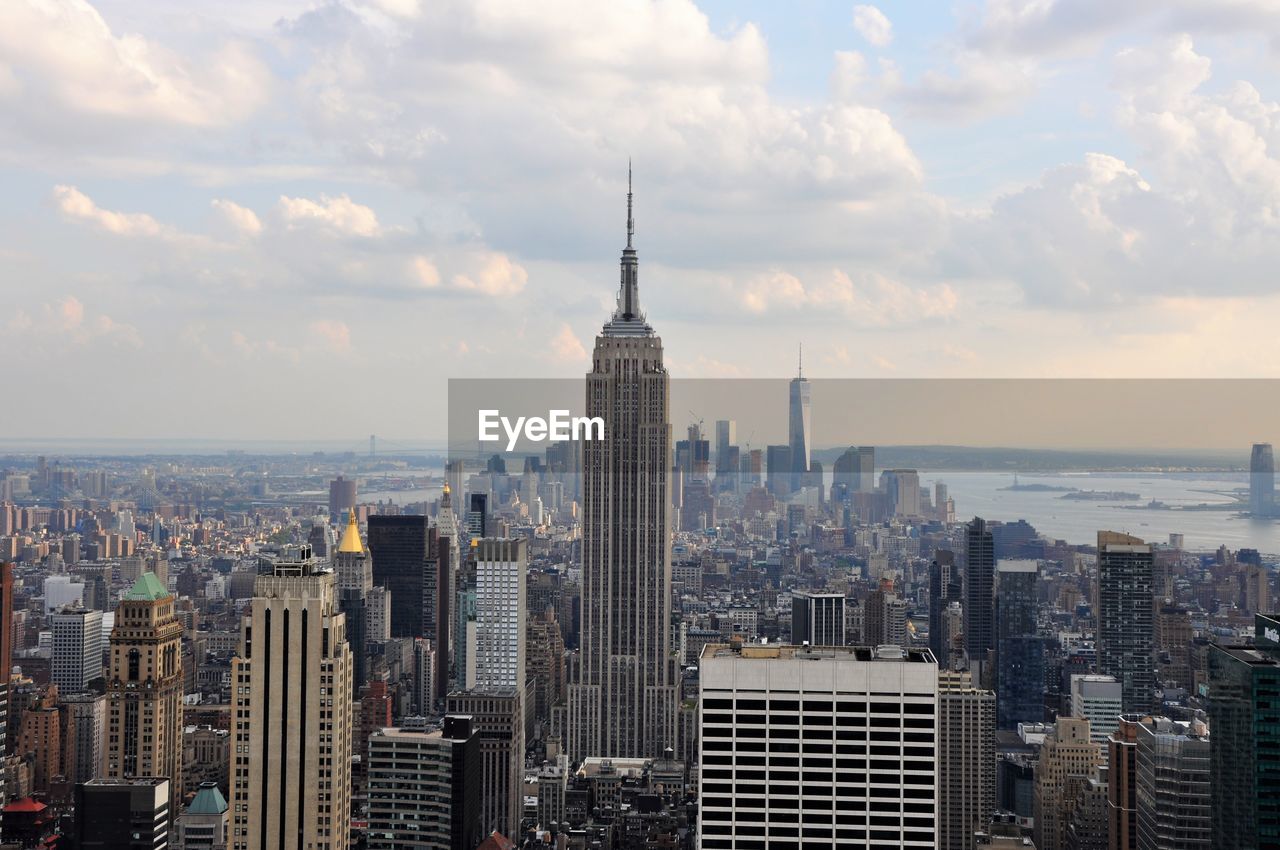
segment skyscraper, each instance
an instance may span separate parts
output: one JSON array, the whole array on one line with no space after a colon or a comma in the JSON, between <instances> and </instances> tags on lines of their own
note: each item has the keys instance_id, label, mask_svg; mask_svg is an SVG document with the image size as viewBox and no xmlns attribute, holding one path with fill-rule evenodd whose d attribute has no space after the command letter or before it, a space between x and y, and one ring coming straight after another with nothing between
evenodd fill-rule
<instances>
[{"instance_id":1,"label":"skyscraper","mask_svg":"<svg viewBox=\"0 0 1280 850\"><path fill-rule=\"evenodd\" d=\"M347 638L352 651L353 671L353 700L367 681L367 645L369 641L369 596L373 588L372 570L361 539L355 511L349 509L347 522L332 559L335 570L339 605L346 618Z\"/></svg>"},{"instance_id":2,"label":"skyscraper","mask_svg":"<svg viewBox=\"0 0 1280 850\"><path fill-rule=\"evenodd\" d=\"M964 608L965 620L964 628L965 642L971 670L975 672L976 683L982 684L982 671L986 663L989 650L994 647L994 586L995 560L993 535L982 518L975 517L966 527L965 536L966 604Z\"/></svg>"},{"instance_id":3,"label":"skyscraper","mask_svg":"<svg viewBox=\"0 0 1280 850\"><path fill-rule=\"evenodd\" d=\"M1209 850L1214 846L1210 830L1211 795L1210 790L1210 741L1207 728L1203 722L1177 722L1164 717L1143 717L1137 726L1136 767L1137 850Z\"/></svg>"},{"instance_id":4,"label":"skyscraper","mask_svg":"<svg viewBox=\"0 0 1280 850\"><path fill-rule=\"evenodd\" d=\"M477 814L480 807L480 738L471 716L446 715L441 729L384 728L373 732L369 739L369 816L367 832L369 850L396 850L410 846L422 850L447 850L476 847L482 839Z\"/></svg>"},{"instance_id":5,"label":"skyscraper","mask_svg":"<svg viewBox=\"0 0 1280 850\"><path fill-rule=\"evenodd\" d=\"M330 523L336 523L340 521L343 513L354 509L357 495L356 484L354 480L346 479L342 474L329 482L329 503Z\"/></svg>"},{"instance_id":6,"label":"skyscraper","mask_svg":"<svg viewBox=\"0 0 1280 850\"><path fill-rule=\"evenodd\" d=\"M59 696L64 728L61 741L63 749L62 764L64 774L69 782L78 784L102 777L104 773L104 747L109 740L106 734L107 700L106 695L90 692Z\"/></svg>"},{"instance_id":7,"label":"skyscraper","mask_svg":"<svg viewBox=\"0 0 1280 850\"><path fill-rule=\"evenodd\" d=\"M170 802L172 781L163 777L146 777L133 779L97 779L75 787L75 823L71 845L79 850L166 850L169 846Z\"/></svg>"},{"instance_id":8,"label":"skyscraper","mask_svg":"<svg viewBox=\"0 0 1280 850\"><path fill-rule=\"evenodd\" d=\"M12 646L14 630L13 615L13 565L6 562L0 562L0 663L3 673L0 677L0 766L9 753L7 749L9 713L9 673L12 669ZM0 781L5 781L4 768L0 767Z\"/></svg>"},{"instance_id":9,"label":"skyscraper","mask_svg":"<svg viewBox=\"0 0 1280 850\"><path fill-rule=\"evenodd\" d=\"M791 644L797 646L842 646L846 644L846 599L843 594L794 591L792 595L792 629Z\"/></svg>"},{"instance_id":10,"label":"skyscraper","mask_svg":"<svg viewBox=\"0 0 1280 850\"><path fill-rule=\"evenodd\" d=\"M1041 747L1039 760L1035 768L1034 805L1035 832L1034 839L1037 850L1065 850L1070 816L1089 779L1098 777L1102 762L1101 747L1091 740L1088 720L1059 717Z\"/></svg>"},{"instance_id":11,"label":"skyscraper","mask_svg":"<svg viewBox=\"0 0 1280 850\"><path fill-rule=\"evenodd\" d=\"M790 446L793 478L793 489L801 487L805 475L810 468L812 445L811 398L811 385L803 376L802 350L801 348L797 376L790 381L789 392L788 445Z\"/></svg>"},{"instance_id":12,"label":"skyscraper","mask_svg":"<svg viewBox=\"0 0 1280 850\"><path fill-rule=\"evenodd\" d=\"M51 615L52 648L51 679L60 691L69 693L86 690L91 681L102 676L103 635L102 612L76 607L66 607Z\"/></svg>"},{"instance_id":13,"label":"skyscraper","mask_svg":"<svg viewBox=\"0 0 1280 850\"><path fill-rule=\"evenodd\" d=\"M1107 809L1109 850L1137 850L1137 762L1136 751L1139 725L1144 715L1131 714L1120 717L1117 725L1104 742L1107 768Z\"/></svg>"},{"instance_id":14,"label":"skyscraper","mask_svg":"<svg viewBox=\"0 0 1280 850\"><path fill-rule=\"evenodd\" d=\"M232 759L231 772L232 850L342 850L349 841L352 742L351 655L345 636L345 619L337 605L334 573L320 570L306 545L286 551L286 558L275 562L272 574L258 575L248 611L243 618L239 652L232 662Z\"/></svg>"},{"instance_id":15,"label":"skyscraper","mask_svg":"<svg viewBox=\"0 0 1280 850\"><path fill-rule=\"evenodd\" d=\"M672 466L668 373L664 367L662 344L638 306L638 266L629 186L626 247L621 257L621 283L615 312L595 341L592 370L586 377L586 415L605 419L604 439L584 441L584 453L580 672L569 691L567 748L570 757L656 757L675 745L679 679L670 647L671 561L671 490L668 476Z\"/></svg>"},{"instance_id":16,"label":"skyscraper","mask_svg":"<svg viewBox=\"0 0 1280 850\"><path fill-rule=\"evenodd\" d=\"M794 490L796 477L793 472L793 453L791 447L787 445L768 445L765 451L765 470L767 477L767 489L777 498L784 497Z\"/></svg>"},{"instance_id":17,"label":"skyscraper","mask_svg":"<svg viewBox=\"0 0 1280 850\"><path fill-rule=\"evenodd\" d=\"M972 850L974 832L985 830L996 808L996 700L993 692L974 687L969 673L940 671L938 702L938 771L939 795L938 804L939 850Z\"/></svg>"},{"instance_id":18,"label":"skyscraper","mask_svg":"<svg viewBox=\"0 0 1280 850\"><path fill-rule=\"evenodd\" d=\"M1211 833L1215 850L1253 850L1280 846L1280 749L1277 745L1277 732L1280 728L1280 617L1255 615L1255 647L1212 645L1209 650L1209 725L1211 732Z\"/></svg>"},{"instance_id":19,"label":"skyscraper","mask_svg":"<svg viewBox=\"0 0 1280 850\"><path fill-rule=\"evenodd\" d=\"M1152 547L1136 536L1101 530L1098 534L1098 591L1097 640L1098 672L1113 676L1121 683L1125 713L1149 713L1153 707L1155 684L1153 593L1152 588L1153 556Z\"/></svg>"},{"instance_id":20,"label":"skyscraper","mask_svg":"<svg viewBox=\"0 0 1280 850\"><path fill-rule=\"evenodd\" d=\"M938 760L935 751L939 674L929 651L845 647L808 650L801 647L707 644L700 659L699 846L705 848L800 846L800 837L821 838L823 846L849 848L936 848Z\"/></svg>"},{"instance_id":21,"label":"skyscraper","mask_svg":"<svg viewBox=\"0 0 1280 850\"><path fill-rule=\"evenodd\" d=\"M1275 469L1272 445L1268 443L1253 444L1250 461L1250 512L1252 516L1268 518L1276 516L1275 491Z\"/></svg>"},{"instance_id":22,"label":"skyscraper","mask_svg":"<svg viewBox=\"0 0 1280 850\"><path fill-rule=\"evenodd\" d=\"M921 503L918 471L914 469L887 469L881 472L881 488L885 492L888 503L894 516L911 517L919 516Z\"/></svg>"},{"instance_id":23,"label":"skyscraper","mask_svg":"<svg viewBox=\"0 0 1280 850\"><path fill-rule=\"evenodd\" d=\"M173 595L164 588L153 573L143 572L118 605L110 642L110 669L108 684L107 778L130 779L161 776L169 778L170 812L176 815L182 798L183 730L182 701L184 690L181 655L183 627L175 615Z\"/></svg>"},{"instance_id":24,"label":"skyscraper","mask_svg":"<svg viewBox=\"0 0 1280 850\"><path fill-rule=\"evenodd\" d=\"M1114 677L1097 674L1075 674L1070 677L1070 715L1090 720L1092 739L1103 745L1118 726L1123 712L1123 696L1121 687Z\"/></svg>"},{"instance_id":25,"label":"skyscraper","mask_svg":"<svg viewBox=\"0 0 1280 850\"><path fill-rule=\"evenodd\" d=\"M951 603L960 601L961 584L959 572L955 564L954 552L945 549L936 551L929 571L929 645L941 669L950 669L951 643L949 631L946 627L943 615Z\"/></svg>"},{"instance_id":26,"label":"skyscraper","mask_svg":"<svg viewBox=\"0 0 1280 850\"><path fill-rule=\"evenodd\" d=\"M1038 564L1035 560L1000 560L997 571L998 585L996 628L996 682L998 726L1002 729L1015 729L1021 722L1041 722L1044 715L1045 645L1037 631L1038 598L1037 594Z\"/></svg>"},{"instance_id":27,"label":"skyscraper","mask_svg":"<svg viewBox=\"0 0 1280 850\"><path fill-rule=\"evenodd\" d=\"M477 541L474 550L476 577L476 622L474 646L467 649L475 652L476 690L484 691L508 689L523 690L526 676L526 590L527 544L525 540L488 538Z\"/></svg>"},{"instance_id":28,"label":"skyscraper","mask_svg":"<svg viewBox=\"0 0 1280 850\"><path fill-rule=\"evenodd\" d=\"M429 553L427 517L418 515L393 516L371 515L368 519L368 546L372 562L374 585L384 587L390 595L391 616L390 623L391 637L424 637L424 579Z\"/></svg>"}]
</instances>

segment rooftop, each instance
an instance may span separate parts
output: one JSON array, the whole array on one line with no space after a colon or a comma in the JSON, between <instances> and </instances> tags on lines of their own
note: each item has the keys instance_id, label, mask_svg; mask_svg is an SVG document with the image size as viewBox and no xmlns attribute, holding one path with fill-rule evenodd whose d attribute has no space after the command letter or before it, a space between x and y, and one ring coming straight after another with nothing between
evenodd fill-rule
<instances>
[{"instance_id":1,"label":"rooftop","mask_svg":"<svg viewBox=\"0 0 1280 850\"><path fill-rule=\"evenodd\" d=\"M814 647L779 644L707 644L703 649L701 658L719 658L740 657L745 659L802 660L850 660L866 662L878 661L905 663L935 663L932 654L927 649L905 648L894 645L882 645L875 647L847 646L830 646Z\"/></svg>"},{"instance_id":2,"label":"rooftop","mask_svg":"<svg viewBox=\"0 0 1280 850\"><path fill-rule=\"evenodd\" d=\"M128 601L156 601L171 595L153 572L148 571L142 573L125 596L124 599Z\"/></svg>"}]
</instances>

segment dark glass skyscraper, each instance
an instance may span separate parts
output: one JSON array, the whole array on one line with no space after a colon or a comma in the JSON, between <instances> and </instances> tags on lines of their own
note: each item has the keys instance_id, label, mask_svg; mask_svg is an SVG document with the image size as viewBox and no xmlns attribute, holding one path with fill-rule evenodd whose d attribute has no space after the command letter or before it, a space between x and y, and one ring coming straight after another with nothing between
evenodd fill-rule
<instances>
[{"instance_id":1,"label":"dark glass skyscraper","mask_svg":"<svg viewBox=\"0 0 1280 850\"><path fill-rule=\"evenodd\" d=\"M390 637L418 637L424 635L424 577L429 557L428 518L420 515L398 516L370 515L368 522L367 537L373 572L373 584L386 588L390 595Z\"/></svg>"},{"instance_id":2,"label":"dark glass skyscraper","mask_svg":"<svg viewBox=\"0 0 1280 850\"><path fill-rule=\"evenodd\" d=\"M1153 580L1153 548L1138 537L1102 530L1098 535L1098 582L1097 651L1099 672L1116 678L1122 685L1123 712L1128 713L1148 713L1153 710L1155 684L1154 653Z\"/></svg>"},{"instance_id":3,"label":"dark glass skyscraper","mask_svg":"<svg viewBox=\"0 0 1280 850\"><path fill-rule=\"evenodd\" d=\"M1215 850L1257 850L1280 847L1280 617L1255 615L1255 647L1209 647L1209 706L1211 778L1211 833Z\"/></svg>"},{"instance_id":4,"label":"dark glass skyscraper","mask_svg":"<svg viewBox=\"0 0 1280 850\"><path fill-rule=\"evenodd\" d=\"M846 614L846 599L843 594L829 593L812 593L796 591L792 595L792 644L796 646L842 646L846 644L845 618Z\"/></svg>"},{"instance_id":5,"label":"dark glass skyscraper","mask_svg":"<svg viewBox=\"0 0 1280 850\"><path fill-rule=\"evenodd\" d=\"M999 561L997 574L996 643L997 725L1002 729L1014 729L1019 722L1042 722L1044 715L1045 656L1044 642L1037 632L1038 599L1037 594L1038 565L1036 561L1027 560Z\"/></svg>"},{"instance_id":6,"label":"dark glass skyscraper","mask_svg":"<svg viewBox=\"0 0 1280 850\"><path fill-rule=\"evenodd\" d=\"M993 536L984 519L976 517L966 526L965 570L967 586L964 629L966 649L972 669L976 672L986 663L988 651L994 647L994 583L995 561ZM975 674L975 679L981 684L981 678Z\"/></svg>"}]
</instances>

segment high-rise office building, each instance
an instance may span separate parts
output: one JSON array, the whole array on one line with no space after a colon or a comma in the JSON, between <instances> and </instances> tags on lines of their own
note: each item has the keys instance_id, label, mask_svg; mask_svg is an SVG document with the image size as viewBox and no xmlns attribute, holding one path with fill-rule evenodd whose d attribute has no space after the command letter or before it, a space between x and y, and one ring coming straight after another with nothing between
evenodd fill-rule
<instances>
[{"instance_id":1,"label":"high-rise office building","mask_svg":"<svg viewBox=\"0 0 1280 850\"><path fill-rule=\"evenodd\" d=\"M952 602L960 602L962 582L956 565L953 551L944 549L936 551L929 572L929 646L941 669L949 669L952 648L949 630L945 623L944 614Z\"/></svg>"},{"instance_id":2,"label":"high-rise office building","mask_svg":"<svg viewBox=\"0 0 1280 850\"><path fill-rule=\"evenodd\" d=\"M669 385L661 341L647 322L638 301L638 264L629 190L627 240L621 261L621 284L615 312L595 341L592 370L586 377L586 416L604 419L604 439L584 441L581 607L582 614L578 677L569 690L567 752L575 761L588 757L656 757L675 745L678 692L677 666L670 647L671 565L671 432L668 413Z\"/></svg>"},{"instance_id":3,"label":"high-rise office building","mask_svg":"<svg viewBox=\"0 0 1280 850\"><path fill-rule=\"evenodd\" d=\"M329 482L329 498L328 503L330 519L330 523L335 524L339 522L344 514L354 509L357 496L356 481L347 479L341 474Z\"/></svg>"},{"instance_id":4,"label":"high-rise office building","mask_svg":"<svg viewBox=\"0 0 1280 850\"><path fill-rule=\"evenodd\" d=\"M736 422L730 419L716 421L715 428L715 450L716 490L736 489L739 476L740 460L740 451L736 443L737 439Z\"/></svg>"},{"instance_id":5,"label":"high-rise office building","mask_svg":"<svg viewBox=\"0 0 1280 850\"><path fill-rule=\"evenodd\" d=\"M354 589L366 594L374 585L373 574L360 533L355 511L348 511L346 522L331 560L336 574L336 585L338 589Z\"/></svg>"},{"instance_id":6,"label":"high-rise office building","mask_svg":"<svg viewBox=\"0 0 1280 850\"><path fill-rule=\"evenodd\" d=\"M702 849L799 846L802 837L820 839L824 847L937 847L938 760L935 753L938 695L938 669L928 650L904 650L898 647L805 649L801 647L709 644L703 648L700 664L699 835Z\"/></svg>"},{"instance_id":7,"label":"high-rise office building","mask_svg":"<svg viewBox=\"0 0 1280 850\"><path fill-rule=\"evenodd\" d=\"M1065 850L1070 816L1088 780L1099 778L1099 770L1103 763L1101 748L1091 738L1088 721L1083 719L1059 717L1050 733L1045 737L1035 769L1034 801L1034 839L1037 850Z\"/></svg>"},{"instance_id":8,"label":"high-rise office building","mask_svg":"<svg viewBox=\"0 0 1280 850\"><path fill-rule=\"evenodd\" d=\"M846 597L842 594L792 591L792 628L791 643L795 646L844 646L848 641L846 635Z\"/></svg>"},{"instance_id":9,"label":"high-rise office building","mask_svg":"<svg viewBox=\"0 0 1280 850\"><path fill-rule=\"evenodd\" d=\"M369 850L397 850L411 846L415 850L448 850L477 847L483 838L479 821L481 756L479 734L470 716L447 715L439 729L385 728L374 731L369 737L368 817L367 838Z\"/></svg>"},{"instance_id":10,"label":"high-rise office building","mask_svg":"<svg viewBox=\"0 0 1280 850\"><path fill-rule=\"evenodd\" d=\"M424 589L424 636L432 639L437 658L437 693L447 694L449 684L448 673L454 662L453 629L454 623L453 612L457 594L457 573L461 565L461 531L452 506L452 487L446 482L442 494L434 527L430 533L429 546L428 573Z\"/></svg>"},{"instance_id":11,"label":"high-rise office building","mask_svg":"<svg viewBox=\"0 0 1280 850\"><path fill-rule=\"evenodd\" d=\"M873 491L875 486L874 471L874 448L869 446L847 448L837 459L833 469L833 498L847 500L855 493L867 493Z\"/></svg>"},{"instance_id":12,"label":"high-rise office building","mask_svg":"<svg viewBox=\"0 0 1280 850\"><path fill-rule=\"evenodd\" d=\"M982 685L982 673L987 661L988 653L994 646L994 592L995 560L993 535L982 518L975 517L965 528L965 572L966 596L964 629L966 649L971 670L975 672L975 681Z\"/></svg>"},{"instance_id":13,"label":"high-rise office building","mask_svg":"<svg viewBox=\"0 0 1280 850\"><path fill-rule=\"evenodd\" d=\"M69 693L87 690L90 682L102 676L103 638L103 619L101 611L75 607L66 607L53 613L50 619L52 646L51 681L56 684L61 692Z\"/></svg>"},{"instance_id":14,"label":"high-rise office building","mask_svg":"<svg viewBox=\"0 0 1280 850\"><path fill-rule=\"evenodd\" d=\"M790 381L789 390L788 444L791 452L792 470L796 487L810 468L812 445L811 390L810 382L803 377L802 349L797 376Z\"/></svg>"},{"instance_id":15,"label":"high-rise office building","mask_svg":"<svg viewBox=\"0 0 1280 850\"><path fill-rule=\"evenodd\" d=\"M449 694L446 704L447 714L470 716L480 742L480 760L479 801L473 810L483 836L496 830L505 836L518 833L523 805L523 773L525 742L525 719L523 692L508 689L500 691L459 691Z\"/></svg>"},{"instance_id":16,"label":"high-rise office building","mask_svg":"<svg viewBox=\"0 0 1280 850\"><path fill-rule=\"evenodd\" d=\"M424 596L425 576L429 556L428 521L427 516L411 515L396 516L370 515L367 522L368 547L372 563L373 584L387 589L390 597L391 616L389 625L391 637L424 637Z\"/></svg>"},{"instance_id":17,"label":"high-rise office building","mask_svg":"<svg viewBox=\"0 0 1280 850\"><path fill-rule=\"evenodd\" d=\"M894 516L901 517L916 517L921 515L921 504L919 478L917 470L911 469L887 469L882 471L880 480L881 488L886 495L886 499Z\"/></svg>"},{"instance_id":18,"label":"high-rise office building","mask_svg":"<svg viewBox=\"0 0 1280 850\"><path fill-rule=\"evenodd\" d=\"M1015 729L1019 723L1041 722L1044 717L1045 663L1045 641L1039 636L1037 621L1038 606L1037 583L1039 571L1035 560L1000 560L997 565L996 647L996 681L998 726L1002 729Z\"/></svg>"},{"instance_id":19,"label":"high-rise office building","mask_svg":"<svg viewBox=\"0 0 1280 850\"><path fill-rule=\"evenodd\" d=\"M1210 831L1211 794L1210 789L1210 741L1207 727L1201 722L1178 722L1162 717L1153 718L1146 716L1137 724L1136 771L1137 850L1210 850L1214 845Z\"/></svg>"},{"instance_id":20,"label":"high-rise office building","mask_svg":"<svg viewBox=\"0 0 1280 850\"><path fill-rule=\"evenodd\" d=\"M992 692L974 687L969 673L940 671L938 702L938 849L943 850L973 850L975 833L986 829L996 808L996 697Z\"/></svg>"},{"instance_id":21,"label":"high-rise office building","mask_svg":"<svg viewBox=\"0 0 1280 850\"><path fill-rule=\"evenodd\" d=\"M1275 466L1272 445L1268 443L1253 444L1250 460L1250 512L1252 516L1267 518L1277 516L1275 496Z\"/></svg>"},{"instance_id":22,"label":"high-rise office building","mask_svg":"<svg viewBox=\"0 0 1280 850\"><path fill-rule=\"evenodd\" d=\"M13 666L12 660L14 627L13 616L14 612L13 597L13 565L6 562L0 562L0 663L3 673L0 677L0 782L6 779L3 765L8 753L7 743L8 739L10 672Z\"/></svg>"},{"instance_id":23,"label":"high-rise office building","mask_svg":"<svg viewBox=\"0 0 1280 850\"><path fill-rule=\"evenodd\" d=\"M170 780L163 777L144 777L127 779L98 779L75 786L75 822L72 846L80 850L165 850L169 847L170 801L171 797Z\"/></svg>"},{"instance_id":24,"label":"high-rise office building","mask_svg":"<svg viewBox=\"0 0 1280 850\"><path fill-rule=\"evenodd\" d=\"M474 646L467 649L475 653L476 680L473 689L484 691L507 689L523 689L526 677L526 591L527 545L526 540L486 538L478 541L473 548L476 577L476 621Z\"/></svg>"},{"instance_id":25,"label":"high-rise office building","mask_svg":"<svg viewBox=\"0 0 1280 850\"><path fill-rule=\"evenodd\" d=\"M349 841L352 748L351 655L345 636L345 619L337 605L334 573L319 568L306 545L289 550L273 567L273 572L256 577L253 597L243 618L239 651L232 663L232 757L231 772L232 850L341 850Z\"/></svg>"},{"instance_id":26,"label":"high-rise office building","mask_svg":"<svg viewBox=\"0 0 1280 850\"><path fill-rule=\"evenodd\" d=\"M1115 677L1121 683L1125 713L1149 713L1153 707L1155 691L1154 624L1152 583L1153 563L1153 548L1135 536L1101 530L1098 534L1098 594L1097 639L1098 672Z\"/></svg>"},{"instance_id":27,"label":"high-rise office building","mask_svg":"<svg viewBox=\"0 0 1280 850\"><path fill-rule=\"evenodd\" d=\"M787 445L768 445L765 451L765 471L767 478L767 489L776 498L782 498L794 491L795 477L793 470L793 455L792 448Z\"/></svg>"},{"instance_id":28,"label":"high-rise office building","mask_svg":"<svg viewBox=\"0 0 1280 850\"><path fill-rule=\"evenodd\" d=\"M335 570L339 607L345 616L347 639L352 652L353 672L353 700L367 681L367 656L370 639L369 597L374 587L372 571L360 534L355 511L349 510L347 522L331 559Z\"/></svg>"},{"instance_id":29,"label":"high-rise office building","mask_svg":"<svg viewBox=\"0 0 1280 850\"><path fill-rule=\"evenodd\" d=\"M1209 726L1211 733L1211 833L1215 850L1249 850L1266 847L1280 847L1280 746L1276 745L1280 721L1280 616L1255 615L1254 647L1211 645L1208 656Z\"/></svg>"},{"instance_id":30,"label":"high-rise office building","mask_svg":"<svg viewBox=\"0 0 1280 850\"><path fill-rule=\"evenodd\" d=\"M182 703L184 692L182 661L182 624L175 616L173 595L164 588L154 574L144 571L118 605L110 641L110 667L108 686L106 777L114 779L130 779L161 776L170 779L170 812L176 814L182 797L183 731Z\"/></svg>"},{"instance_id":31,"label":"high-rise office building","mask_svg":"<svg viewBox=\"0 0 1280 850\"><path fill-rule=\"evenodd\" d=\"M106 734L107 696L85 691L78 694L69 694L59 698L63 724L61 740L63 750L62 759L63 773L69 782L77 784L104 777L104 746L108 739Z\"/></svg>"},{"instance_id":32,"label":"high-rise office building","mask_svg":"<svg viewBox=\"0 0 1280 850\"><path fill-rule=\"evenodd\" d=\"M1117 725L1104 743L1107 769L1107 807L1109 850L1135 850L1137 846L1137 748L1138 728L1144 715L1122 715Z\"/></svg>"},{"instance_id":33,"label":"high-rise office building","mask_svg":"<svg viewBox=\"0 0 1280 850\"><path fill-rule=\"evenodd\" d=\"M1090 721L1091 733L1095 742L1103 745L1119 725L1123 709L1123 696L1121 684L1113 677L1099 674L1075 674L1070 677L1069 707L1071 716L1084 718Z\"/></svg>"}]
</instances>

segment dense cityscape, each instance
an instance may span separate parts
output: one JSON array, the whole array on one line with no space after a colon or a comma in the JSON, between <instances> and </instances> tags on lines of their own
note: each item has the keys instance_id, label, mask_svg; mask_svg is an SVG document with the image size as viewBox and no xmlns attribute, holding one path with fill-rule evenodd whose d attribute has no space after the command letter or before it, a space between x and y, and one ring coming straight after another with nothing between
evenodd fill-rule
<instances>
[{"instance_id":1,"label":"dense cityscape","mask_svg":"<svg viewBox=\"0 0 1280 850\"><path fill-rule=\"evenodd\" d=\"M3 847L258 850L269 848L776 848L797 847L1273 848L1280 846L1280 616L1275 615L1275 552L1186 546L1179 533L1157 541L1100 527L1089 542L1053 539L1017 516L969 516L941 480L924 487L919 469L878 467L874 447L814 447L810 384L800 371L777 404L789 441L753 449L729 419L674 440L661 338L642 309L630 193L617 307L596 338L584 409L604 422L599 438L551 442L543 453L464 458L381 450L286 455L5 457L0 481L0 662L12 670L3 699ZM1277 515L1272 447L1258 443L1226 504L1230 515L1265 524ZM1142 497L1014 480L1008 488L1100 503Z\"/></svg>"}]
</instances>

